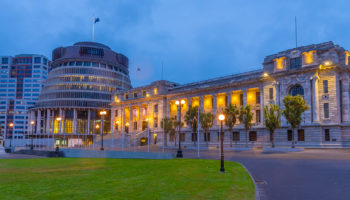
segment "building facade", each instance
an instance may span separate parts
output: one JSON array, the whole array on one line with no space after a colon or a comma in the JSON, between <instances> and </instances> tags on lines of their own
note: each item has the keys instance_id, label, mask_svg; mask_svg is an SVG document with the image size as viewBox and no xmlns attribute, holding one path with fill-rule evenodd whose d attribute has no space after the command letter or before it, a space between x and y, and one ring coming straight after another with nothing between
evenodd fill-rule
<instances>
[{"instance_id":1,"label":"building facade","mask_svg":"<svg viewBox=\"0 0 350 200\"><path fill-rule=\"evenodd\" d=\"M99 125L102 121L98 111L106 110L108 114L105 118L103 131L105 134L110 133L110 103L114 92L131 88L128 65L128 58L121 54L113 51L105 45L93 42L79 42L71 46L55 48L52 54L52 67L38 101L28 114L29 118L33 123L27 130L35 135L40 135L41 138L54 138L55 145L66 147L86 145L93 143L94 135L100 133ZM49 141L48 145L53 146Z\"/></svg>"},{"instance_id":2,"label":"building facade","mask_svg":"<svg viewBox=\"0 0 350 200\"><path fill-rule=\"evenodd\" d=\"M6 133L4 139L9 138L20 139L26 136L28 127L28 118L27 116L28 108L33 106L37 101L42 89L43 83L46 78L50 67L51 62L46 56L31 54L22 54L13 57L11 56L0 56L0 124L2 133Z\"/></svg>"},{"instance_id":3,"label":"building facade","mask_svg":"<svg viewBox=\"0 0 350 200\"><path fill-rule=\"evenodd\" d=\"M231 133L225 128L225 145L245 144L246 139L251 146L264 146L270 144L270 136L264 125L263 106L270 104L277 104L280 108L285 109L282 100L286 95L301 95L306 101L310 108L302 116L303 120L301 125L297 129L294 135L297 146L324 147L339 147L350 146L349 69L349 52L343 48L330 42L310 45L284 51L265 57L262 69L198 82L181 85L166 81L156 81L147 86L135 88L125 91L116 91L112 104L111 116L112 126L112 132L119 136L123 134L133 138L140 145L143 139L149 137L145 132L148 126L151 132L150 141L159 145L163 145L163 131L160 125L163 119L180 115L174 101L183 99L185 103L181 109L181 120L190 106L198 106L202 112L211 112L217 117L229 103L234 104L239 107L243 105L251 105L253 114L253 126L246 137L243 125L238 122ZM217 146L219 142L219 122L216 118L210 131L210 135L205 138L201 127L199 141L200 145L206 147ZM290 145L292 138L291 130L285 118L281 116L282 125L275 133L275 145ZM196 138L187 124L183 119L183 123L181 140L186 149L194 146ZM171 133L164 133L164 145L172 146L176 144L177 134Z\"/></svg>"}]
</instances>

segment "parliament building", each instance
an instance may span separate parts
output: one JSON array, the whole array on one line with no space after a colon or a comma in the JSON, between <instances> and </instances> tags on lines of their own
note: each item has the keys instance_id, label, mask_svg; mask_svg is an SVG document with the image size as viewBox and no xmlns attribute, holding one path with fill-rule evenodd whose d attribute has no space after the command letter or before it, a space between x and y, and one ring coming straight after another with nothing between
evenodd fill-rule
<instances>
[{"instance_id":1,"label":"parliament building","mask_svg":"<svg viewBox=\"0 0 350 200\"><path fill-rule=\"evenodd\" d=\"M302 95L309 107L302 117L302 122L295 132L294 137L297 146L306 147L341 147L350 146L349 77L349 52L342 47L331 42L309 45L287 50L271 55L266 56L262 64L262 69L182 85L165 80L155 81L148 85L125 90L116 90L113 96L110 110L111 122L111 133L125 137L129 137L139 144L150 136L151 144L163 145L163 132L161 125L163 118L177 117L178 111L175 101L180 100L186 101L181 110L181 119L184 124L181 129L182 133L180 137L184 148L194 148L197 138L190 128L183 119L189 106L199 106L201 112L211 112L217 117L229 103L239 106L246 105L251 105L253 114L253 126L250 130L247 139L244 127L238 121L231 132L224 126L224 145L228 147L231 143L235 145L245 144L246 139L251 147L260 147L270 145L270 136L264 125L263 106L270 104L277 104L281 109L285 108L282 101L286 95ZM282 125L275 132L275 146L290 146L292 139L292 134L290 126L282 115ZM219 122L216 117L208 137L204 137L203 131L200 127L200 136L198 141L201 147L216 147L219 142ZM178 139L177 129L175 133L164 133L165 146L174 147Z\"/></svg>"}]
</instances>

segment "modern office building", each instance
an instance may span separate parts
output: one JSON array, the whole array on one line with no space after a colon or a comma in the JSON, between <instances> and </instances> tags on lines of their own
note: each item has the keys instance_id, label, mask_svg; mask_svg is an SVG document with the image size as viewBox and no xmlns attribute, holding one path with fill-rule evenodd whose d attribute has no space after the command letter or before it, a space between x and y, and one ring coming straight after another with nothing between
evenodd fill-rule
<instances>
[{"instance_id":1,"label":"modern office building","mask_svg":"<svg viewBox=\"0 0 350 200\"><path fill-rule=\"evenodd\" d=\"M38 99L44 82L50 69L50 62L47 57L41 55L29 54L22 54L13 57L11 56L0 56L0 126L3 133L7 133L4 138L22 138L26 136L28 125L28 119L27 114L28 108L34 106Z\"/></svg>"},{"instance_id":2,"label":"modern office building","mask_svg":"<svg viewBox=\"0 0 350 200\"><path fill-rule=\"evenodd\" d=\"M105 118L103 132L109 134L111 129L110 120L110 104L114 92L131 88L128 65L129 62L127 57L119 53L115 52L105 45L93 42L79 42L71 46L55 48L52 53L52 67L38 101L28 114L30 121L35 122L28 129L28 131L43 138L53 138L56 145L67 147L86 145L91 143L95 139L94 135L100 133L100 128L101 117L98 113L102 110L107 110L107 115Z\"/></svg>"},{"instance_id":3,"label":"modern office building","mask_svg":"<svg viewBox=\"0 0 350 200\"><path fill-rule=\"evenodd\" d=\"M239 106L251 104L253 115L253 125L247 137L243 126L239 121L230 133L225 126L225 146L243 144L247 139L250 146L264 146L270 144L270 136L264 125L263 106L270 104L277 104L282 110L284 106L282 100L286 95L301 95L306 101L310 108L303 115L301 126L296 129L295 139L297 146L334 147L350 146L350 105L349 86L350 78L349 51L331 42L326 42L319 44L309 45L283 51L272 55L266 56L262 64L262 69L208 80L181 85L166 81L157 81L145 86L136 88L126 91L116 91L112 105L112 131L120 136L125 135L140 144L148 138L147 127L151 130L150 140L154 143L163 145L161 122L165 117L172 118L179 114L175 101L183 99L185 103L181 109L181 118L184 125L182 129L181 141L185 147L193 147L196 143L197 137L183 119L189 106L198 106L202 112L211 112L217 117L229 103ZM201 146L217 146L219 142L219 121L215 119L209 135L204 135L201 127L199 141ZM292 138L292 133L289 125L282 115L282 125L275 133L275 145L290 145ZM177 133L165 133L164 141L170 146L175 146Z\"/></svg>"}]
</instances>

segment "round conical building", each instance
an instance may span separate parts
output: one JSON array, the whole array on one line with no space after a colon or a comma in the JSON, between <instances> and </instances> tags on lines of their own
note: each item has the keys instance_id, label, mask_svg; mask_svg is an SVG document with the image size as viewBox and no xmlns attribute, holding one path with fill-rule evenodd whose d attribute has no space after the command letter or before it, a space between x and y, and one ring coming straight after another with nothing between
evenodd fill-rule
<instances>
[{"instance_id":1,"label":"round conical building","mask_svg":"<svg viewBox=\"0 0 350 200\"><path fill-rule=\"evenodd\" d=\"M28 132L50 136L54 136L56 145L63 146L79 146L91 143L93 139L93 135L100 132L99 128L101 118L98 111L107 110L107 115L104 122L104 133L110 133L110 114L109 110L113 92L117 90L130 89L131 85L129 75L128 58L122 54L114 52L107 46L99 43L91 42L78 42L72 46L64 47L60 47L53 50L52 57L52 68L44 85L38 101L30 111L29 115L30 121L33 125L29 128Z\"/></svg>"}]
</instances>

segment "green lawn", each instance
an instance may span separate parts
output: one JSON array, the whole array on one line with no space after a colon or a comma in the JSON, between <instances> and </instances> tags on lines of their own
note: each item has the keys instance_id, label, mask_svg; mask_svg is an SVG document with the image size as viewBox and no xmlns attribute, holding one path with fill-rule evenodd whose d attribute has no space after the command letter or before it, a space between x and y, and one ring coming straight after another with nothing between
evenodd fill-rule
<instances>
[{"instance_id":1,"label":"green lawn","mask_svg":"<svg viewBox=\"0 0 350 200\"><path fill-rule=\"evenodd\" d=\"M95 199L148 199L152 200L161 199L224 199L251 200L255 199L254 185L248 174L240 164L233 162L225 162L226 173L219 173L219 161L211 160L189 159L155 160L129 159L91 159L83 158L79 159L71 158L46 158L44 159L0 159L0 199L8 199L12 200L19 199Z\"/></svg>"}]
</instances>

